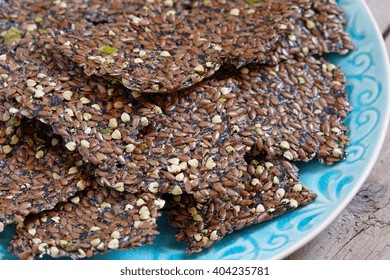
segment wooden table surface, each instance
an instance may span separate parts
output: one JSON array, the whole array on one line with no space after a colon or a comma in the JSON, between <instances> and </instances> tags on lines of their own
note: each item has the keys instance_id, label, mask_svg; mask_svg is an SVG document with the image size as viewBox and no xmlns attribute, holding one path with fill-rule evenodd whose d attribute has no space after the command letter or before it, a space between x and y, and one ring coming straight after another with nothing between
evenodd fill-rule
<instances>
[{"instance_id":1,"label":"wooden table surface","mask_svg":"<svg viewBox=\"0 0 390 280\"><path fill-rule=\"evenodd\" d=\"M370 175L358 194L347 207L331 225L309 243L288 257L287 259L295 259L299 260L310 259L315 259L319 260L328 259L338 259L361 260L368 259L373 260L375 259L390 260L390 145L390 130L389 128L382 151ZM366 0L381 30L389 52L390 48L390 0Z\"/></svg>"}]
</instances>

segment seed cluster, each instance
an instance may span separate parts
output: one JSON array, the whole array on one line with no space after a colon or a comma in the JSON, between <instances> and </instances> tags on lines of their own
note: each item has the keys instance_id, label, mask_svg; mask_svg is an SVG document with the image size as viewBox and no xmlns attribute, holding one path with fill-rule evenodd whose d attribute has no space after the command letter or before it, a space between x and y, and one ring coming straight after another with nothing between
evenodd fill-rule
<instances>
[{"instance_id":1,"label":"seed cluster","mask_svg":"<svg viewBox=\"0 0 390 280\"><path fill-rule=\"evenodd\" d=\"M315 158L327 165L344 160L349 139L344 121L350 111L343 72L324 59L312 56L332 52L344 54L353 49L349 35L343 30L344 16L333 0L211 1L175 1L28 0L0 3L0 156L0 232L10 223L18 224L18 229L9 249L24 260L47 254L54 257L84 258L116 249L129 249L150 243L156 234L157 219L164 210L170 212L172 225L178 228L177 239L189 244L188 253L200 252L236 229L268 220L313 201L316 195L300 183L295 161L309 161Z\"/></svg>"}]
</instances>

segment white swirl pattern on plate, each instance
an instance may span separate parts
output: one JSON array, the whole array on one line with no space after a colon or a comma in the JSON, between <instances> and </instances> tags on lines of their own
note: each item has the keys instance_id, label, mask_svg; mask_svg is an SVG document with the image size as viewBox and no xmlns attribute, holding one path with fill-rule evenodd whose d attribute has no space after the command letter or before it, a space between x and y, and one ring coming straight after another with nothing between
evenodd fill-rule
<instances>
[{"instance_id":1,"label":"white swirl pattern on plate","mask_svg":"<svg viewBox=\"0 0 390 280\"><path fill-rule=\"evenodd\" d=\"M357 49L346 56L329 56L330 61L341 67L346 74L348 81L347 89L350 94L350 102L354 108L347 121L350 128L351 143L347 150L348 154L347 159L343 162L330 167L321 165L317 162L312 162L300 165L303 183L317 193L318 197L315 202L303 208L284 215L271 221L249 227L233 233L226 237L209 249L199 254L193 255L187 255L185 251L185 244L177 242L174 237L175 229L168 226L167 217L163 217L160 222L159 229L161 233L156 239L154 244L144 246L135 250L112 252L92 258L94 259L270 259L284 256L299 244L303 246L304 241L308 242L308 236L312 235L340 211L345 204L360 188L361 180L369 173L368 166L376 159L377 149L387 125L389 111L388 88L388 74L385 62L386 58L385 51L380 43L381 39L370 16L361 0L339 0L339 4L344 8L348 17L347 29L350 33ZM11 230L7 229L4 233L0 234L0 259L7 259L14 258L7 250L7 244L11 238Z\"/></svg>"}]
</instances>

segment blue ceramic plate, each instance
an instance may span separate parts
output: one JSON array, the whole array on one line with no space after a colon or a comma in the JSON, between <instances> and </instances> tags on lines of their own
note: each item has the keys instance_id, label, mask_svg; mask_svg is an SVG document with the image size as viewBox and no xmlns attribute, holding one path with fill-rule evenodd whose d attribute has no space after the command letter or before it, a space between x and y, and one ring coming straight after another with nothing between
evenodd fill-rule
<instances>
[{"instance_id":1,"label":"blue ceramic plate","mask_svg":"<svg viewBox=\"0 0 390 280\"><path fill-rule=\"evenodd\" d=\"M379 30L372 16L363 0L338 0L339 4L345 9L348 19L347 28L357 49L347 56L332 56L328 57L334 64L339 65L346 74L348 81L348 90L353 110L349 117L348 121L351 131L351 144L348 149L348 157L345 161L332 167L324 166L316 162L301 165L302 182L318 194L317 201L303 208L262 224L252 226L234 233L223 239L211 248L199 254L188 256L185 250L185 244L177 242L174 236L175 230L168 225L166 216L161 218L159 229L161 233L155 240L154 245L147 245L135 250L109 253L95 257L94 259L245 259L280 259L293 252L309 241L331 223L334 219L346 206L357 192L369 174L377 158L384 140L388 123L390 110L389 95L389 70L387 53ZM8 244L14 231L12 227L8 227L0 236L0 259L16 259L7 249Z\"/></svg>"}]
</instances>

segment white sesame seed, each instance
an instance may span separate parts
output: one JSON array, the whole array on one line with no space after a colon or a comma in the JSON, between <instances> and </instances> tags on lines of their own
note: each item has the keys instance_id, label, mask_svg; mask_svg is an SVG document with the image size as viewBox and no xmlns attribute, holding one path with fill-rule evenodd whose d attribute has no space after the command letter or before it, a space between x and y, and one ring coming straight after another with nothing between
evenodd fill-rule
<instances>
[{"instance_id":1,"label":"white sesame seed","mask_svg":"<svg viewBox=\"0 0 390 280\"><path fill-rule=\"evenodd\" d=\"M198 214L197 214L192 217L194 221L201 222L203 221L202 217Z\"/></svg>"},{"instance_id":2,"label":"white sesame seed","mask_svg":"<svg viewBox=\"0 0 390 280\"><path fill-rule=\"evenodd\" d=\"M289 151L287 151L282 155L289 160L293 160L294 157L293 156L291 152Z\"/></svg>"},{"instance_id":3,"label":"white sesame seed","mask_svg":"<svg viewBox=\"0 0 390 280\"><path fill-rule=\"evenodd\" d=\"M125 147L126 151L126 152L131 153L135 150L136 146L133 144L129 144Z\"/></svg>"},{"instance_id":4,"label":"white sesame seed","mask_svg":"<svg viewBox=\"0 0 390 280\"><path fill-rule=\"evenodd\" d=\"M217 233L217 230L213 230L215 231L212 231L210 235L210 239L211 241L215 241L219 239L220 238Z\"/></svg>"},{"instance_id":5,"label":"white sesame seed","mask_svg":"<svg viewBox=\"0 0 390 280\"><path fill-rule=\"evenodd\" d=\"M277 198L279 199L283 198L285 194L285 190L282 188L281 188L277 190L276 193L275 192Z\"/></svg>"},{"instance_id":6,"label":"white sesame seed","mask_svg":"<svg viewBox=\"0 0 390 280\"><path fill-rule=\"evenodd\" d=\"M121 118L122 122L126 123L130 121L130 115L127 113L125 112L121 114Z\"/></svg>"},{"instance_id":7,"label":"white sesame seed","mask_svg":"<svg viewBox=\"0 0 390 280\"><path fill-rule=\"evenodd\" d=\"M170 158L172 159L168 159L168 162L175 165L179 165L180 164L180 160L177 158Z\"/></svg>"},{"instance_id":8,"label":"white sesame seed","mask_svg":"<svg viewBox=\"0 0 390 280\"><path fill-rule=\"evenodd\" d=\"M80 100L81 103L85 105L85 104L89 104L91 101L91 100L85 97L81 97Z\"/></svg>"},{"instance_id":9,"label":"white sesame seed","mask_svg":"<svg viewBox=\"0 0 390 280\"><path fill-rule=\"evenodd\" d=\"M252 179L251 184L253 186L259 185L260 183L260 182L257 178L253 178L255 179Z\"/></svg>"},{"instance_id":10,"label":"white sesame seed","mask_svg":"<svg viewBox=\"0 0 390 280\"><path fill-rule=\"evenodd\" d=\"M176 175L175 179L178 181L183 181L184 179L184 174L182 173L178 173L180 174Z\"/></svg>"},{"instance_id":11,"label":"white sesame seed","mask_svg":"<svg viewBox=\"0 0 390 280\"><path fill-rule=\"evenodd\" d=\"M87 148L90 148L90 143L89 142L85 140L81 140L80 143L81 147L89 149Z\"/></svg>"},{"instance_id":12,"label":"white sesame seed","mask_svg":"<svg viewBox=\"0 0 390 280\"><path fill-rule=\"evenodd\" d=\"M229 146L225 147L225 149L227 153L231 153L235 151L235 150L232 146Z\"/></svg>"},{"instance_id":13,"label":"white sesame seed","mask_svg":"<svg viewBox=\"0 0 390 280\"><path fill-rule=\"evenodd\" d=\"M114 189L120 192L123 192L124 190L124 184L123 182L119 182L114 185Z\"/></svg>"},{"instance_id":14,"label":"white sesame seed","mask_svg":"<svg viewBox=\"0 0 390 280\"><path fill-rule=\"evenodd\" d=\"M120 232L116 230L117 231L113 231L111 234L111 237L114 238L119 239L120 237Z\"/></svg>"},{"instance_id":15,"label":"white sesame seed","mask_svg":"<svg viewBox=\"0 0 390 280\"><path fill-rule=\"evenodd\" d=\"M29 79L26 81L27 87L32 87L36 86L37 83L33 80L31 79Z\"/></svg>"},{"instance_id":16,"label":"white sesame seed","mask_svg":"<svg viewBox=\"0 0 390 280\"><path fill-rule=\"evenodd\" d=\"M280 145L280 148L288 150L289 148L290 150L290 146L289 142L285 141L281 141L279 147Z\"/></svg>"},{"instance_id":17,"label":"white sesame seed","mask_svg":"<svg viewBox=\"0 0 390 280\"><path fill-rule=\"evenodd\" d=\"M88 121L92 119L92 115L88 113L83 113L83 119L86 121Z\"/></svg>"},{"instance_id":18,"label":"white sesame seed","mask_svg":"<svg viewBox=\"0 0 390 280\"><path fill-rule=\"evenodd\" d=\"M90 243L93 247L97 247L101 242L100 238L95 238L91 240Z\"/></svg>"},{"instance_id":19,"label":"white sesame seed","mask_svg":"<svg viewBox=\"0 0 390 280\"><path fill-rule=\"evenodd\" d=\"M80 202L80 198L78 196L74 196L76 197L71 198L71 202L75 204L78 204Z\"/></svg>"},{"instance_id":20,"label":"white sesame seed","mask_svg":"<svg viewBox=\"0 0 390 280\"><path fill-rule=\"evenodd\" d=\"M229 14L235 16L239 16L240 12L241 11L237 8L232 9L229 13L231 13Z\"/></svg>"},{"instance_id":21,"label":"white sesame seed","mask_svg":"<svg viewBox=\"0 0 390 280\"><path fill-rule=\"evenodd\" d=\"M214 67L214 63L210 62L206 62L206 66L209 68L213 68Z\"/></svg>"},{"instance_id":22,"label":"white sesame seed","mask_svg":"<svg viewBox=\"0 0 390 280\"><path fill-rule=\"evenodd\" d=\"M40 243L38 246L38 250L41 252L46 252L46 247L49 245L46 243Z\"/></svg>"},{"instance_id":23,"label":"white sesame seed","mask_svg":"<svg viewBox=\"0 0 390 280\"><path fill-rule=\"evenodd\" d=\"M215 124L218 124L222 122L222 120L220 116L218 115L217 115L212 118L212 122Z\"/></svg>"},{"instance_id":24,"label":"white sesame seed","mask_svg":"<svg viewBox=\"0 0 390 280\"><path fill-rule=\"evenodd\" d=\"M98 231L102 228L96 226L92 226L90 229L90 232Z\"/></svg>"},{"instance_id":25,"label":"white sesame seed","mask_svg":"<svg viewBox=\"0 0 390 280\"><path fill-rule=\"evenodd\" d=\"M192 167L198 167L199 162L198 161L197 159L190 159L188 162L188 164Z\"/></svg>"},{"instance_id":26,"label":"white sesame seed","mask_svg":"<svg viewBox=\"0 0 390 280\"><path fill-rule=\"evenodd\" d=\"M215 167L216 167L217 164L215 162L212 157L209 157L207 161L205 166L207 167L205 168L212 169Z\"/></svg>"},{"instance_id":27,"label":"white sesame seed","mask_svg":"<svg viewBox=\"0 0 390 280\"><path fill-rule=\"evenodd\" d=\"M293 187L293 191L295 192L299 192L302 191L303 187L302 184L298 183L299 184L295 184Z\"/></svg>"},{"instance_id":28,"label":"white sesame seed","mask_svg":"<svg viewBox=\"0 0 390 280\"><path fill-rule=\"evenodd\" d=\"M259 164L256 168L256 174L262 174L264 171L264 167L260 165Z\"/></svg>"},{"instance_id":29,"label":"white sesame seed","mask_svg":"<svg viewBox=\"0 0 390 280\"><path fill-rule=\"evenodd\" d=\"M338 148L334 148L332 152L332 155L337 158L338 158L343 154L342 150Z\"/></svg>"},{"instance_id":30,"label":"white sesame seed","mask_svg":"<svg viewBox=\"0 0 390 280\"><path fill-rule=\"evenodd\" d=\"M75 174L79 172L78 168L75 166L70 168L69 167L68 174L70 175Z\"/></svg>"},{"instance_id":31,"label":"white sesame seed","mask_svg":"<svg viewBox=\"0 0 390 280\"><path fill-rule=\"evenodd\" d=\"M142 206L140 210L139 211L140 218L141 220L145 220L150 218L150 212L147 206Z\"/></svg>"},{"instance_id":32,"label":"white sesame seed","mask_svg":"<svg viewBox=\"0 0 390 280\"><path fill-rule=\"evenodd\" d=\"M265 212L265 208L262 204L258 204L256 208L256 212L258 213Z\"/></svg>"},{"instance_id":33,"label":"white sesame seed","mask_svg":"<svg viewBox=\"0 0 390 280\"><path fill-rule=\"evenodd\" d=\"M223 95L229 94L231 91L231 89L226 87L222 87L220 90Z\"/></svg>"},{"instance_id":34,"label":"white sesame seed","mask_svg":"<svg viewBox=\"0 0 390 280\"><path fill-rule=\"evenodd\" d=\"M306 25L306 26L308 29L312 29L316 27L314 26L316 26L314 22L310 20L307 20Z\"/></svg>"},{"instance_id":35,"label":"white sesame seed","mask_svg":"<svg viewBox=\"0 0 390 280\"><path fill-rule=\"evenodd\" d=\"M283 24L280 24L279 27L280 30L286 30L287 29L287 25Z\"/></svg>"},{"instance_id":36,"label":"white sesame seed","mask_svg":"<svg viewBox=\"0 0 390 280\"><path fill-rule=\"evenodd\" d=\"M77 146L78 145L74 142L70 142L66 144L65 147L70 151L75 151Z\"/></svg>"},{"instance_id":37,"label":"white sesame seed","mask_svg":"<svg viewBox=\"0 0 390 280\"><path fill-rule=\"evenodd\" d=\"M44 152L41 150L40 150L36 153L35 157L38 159L40 159L44 157Z\"/></svg>"},{"instance_id":38,"label":"white sesame seed","mask_svg":"<svg viewBox=\"0 0 390 280\"><path fill-rule=\"evenodd\" d=\"M172 190L171 193L176 196L177 195L181 195L183 193L181 188L180 187L176 185Z\"/></svg>"},{"instance_id":39,"label":"white sesame seed","mask_svg":"<svg viewBox=\"0 0 390 280\"><path fill-rule=\"evenodd\" d=\"M141 57L146 56L147 52L146 54L146 51L142 50L139 51L139 56ZM143 61L139 63L141 63L144 61L140 60Z\"/></svg>"},{"instance_id":40,"label":"white sesame seed","mask_svg":"<svg viewBox=\"0 0 390 280\"><path fill-rule=\"evenodd\" d=\"M157 113L160 114L162 113L162 109L158 106L154 106L152 110Z\"/></svg>"},{"instance_id":41,"label":"white sesame seed","mask_svg":"<svg viewBox=\"0 0 390 280\"><path fill-rule=\"evenodd\" d=\"M298 206L298 202L294 199L290 199L290 206L293 208L297 208Z\"/></svg>"},{"instance_id":42,"label":"white sesame seed","mask_svg":"<svg viewBox=\"0 0 390 280\"><path fill-rule=\"evenodd\" d=\"M332 130L331 131L338 134L342 131L337 127L334 127L330 129Z\"/></svg>"},{"instance_id":43,"label":"white sesame seed","mask_svg":"<svg viewBox=\"0 0 390 280\"><path fill-rule=\"evenodd\" d=\"M28 230L28 233L33 236L36 234L36 229L32 228Z\"/></svg>"},{"instance_id":44,"label":"white sesame seed","mask_svg":"<svg viewBox=\"0 0 390 280\"><path fill-rule=\"evenodd\" d=\"M157 193L159 188L159 184L157 182L153 182L149 184L148 190L152 193Z\"/></svg>"},{"instance_id":45,"label":"white sesame seed","mask_svg":"<svg viewBox=\"0 0 390 280\"><path fill-rule=\"evenodd\" d=\"M146 204L145 200L144 200L141 198L140 198L136 201L136 205L139 206Z\"/></svg>"},{"instance_id":46,"label":"white sesame seed","mask_svg":"<svg viewBox=\"0 0 390 280\"><path fill-rule=\"evenodd\" d=\"M149 125L149 120L145 117L141 117L140 124L141 122L141 126L145 127Z\"/></svg>"},{"instance_id":47,"label":"white sesame seed","mask_svg":"<svg viewBox=\"0 0 390 280\"><path fill-rule=\"evenodd\" d=\"M112 138L116 140L120 140L122 138L121 133L120 131L116 129L111 135Z\"/></svg>"},{"instance_id":48,"label":"white sesame seed","mask_svg":"<svg viewBox=\"0 0 390 280\"><path fill-rule=\"evenodd\" d=\"M163 57L170 57L171 55L168 51L164 51L162 52L161 52L160 56Z\"/></svg>"},{"instance_id":49,"label":"white sesame seed","mask_svg":"<svg viewBox=\"0 0 390 280\"><path fill-rule=\"evenodd\" d=\"M168 168L167 168L169 172L174 174L178 173L182 170L180 166L181 165L172 164L174 165L168 166Z\"/></svg>"},{"instance_id":50,"label":"white sesame seed","mask_svg":"<svg viewBox=\"0 0 390 280\"><path fill-rule=\"evenodd\" d=\"M307 47L303 47L302 49L302 53L306 56L307 56L309 52L309 48Z\"/></svg>"},{"instance_id":51,"label":"white sesame seed","mask_svg":"<svg viewBox=\"0 0 390 280\"><path fill-rule=\"evenodd\" d=\"M158 209L162 209L165 205L165 200L161 199L156 199L158 200L155 200L154 204L157 210Z\"/></svg>"},{"instance_id":52,"label":"white sesame seed","mask_svg":"<svg viewBox=\"0 0 390 280\"><path fill-rule=\"evenodd\" d=\"M111 118L109 121L109 127L112 128L116 128L118 125L116 118Z\"/></svg>"},{"instance_id":53,"label":"white sesame seed","mask_svg":"<svg viewBox=\"0 0 390 280\"><path fill-rule=\"evenodd\" d=\"M100 204L100 208L103 209L107 208L111 208L111 204L107 202L103 202Z\"/></svg>"},{"instance_id":54,"label":"white sesame seed","mask_svg":"<svg viewBox=\"0 0 390 280\"><path fill-rule=\"evenodd\" d=\"M101 109L100 105L96 104L94 104L90 106L96 110L101 111Z\"/></svg>"},{"instance_id":55,"label":"white sesame seed","mask_svg":"<svg viewBox=\"0 0 390 280\"><path fill-rule=\"evenodd\" d=\"M203 236L201 236L203 235L199 233L195 233L193 237L194 237L195 240L199 242L200 241L201 241Z\"/></svg>"},{"instance_id":56,"label":"white sesame seed","mask_svg":"<svg viewBox=\"0 0 390 280\"><path fill-rule=\"evenodd\" d=\"M117 249L119 246L119 240L117 239L114 239L110 240L110 241L108 245L108 248L113 249Z\"/></svg>"},{"instance_id":57,"label":"white sesame seed","mask_svg":"<svg viewBox=\"0 0 390 280\"><path fill-rule=\"evenodd\" d=\"M37 98L42 98L45 94L43 90L38 89L36 90L35 91L34 97Z\"/></svg>"},{"instance_id":58,"label":"white sesame seed","mask_svg":"<svg viewBox=\"0 0 390 280\"><path fill-rule=\"evenodd\" d=\"M201 74L205 72L204 67L201 65L197 65L194 69L194 71Z\"/></svg>"}]
</instances>

